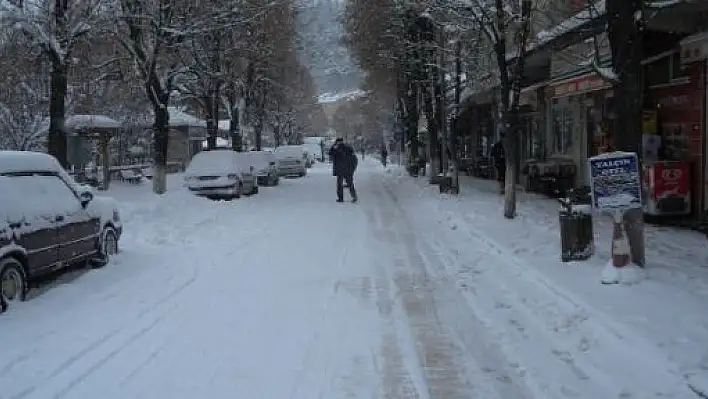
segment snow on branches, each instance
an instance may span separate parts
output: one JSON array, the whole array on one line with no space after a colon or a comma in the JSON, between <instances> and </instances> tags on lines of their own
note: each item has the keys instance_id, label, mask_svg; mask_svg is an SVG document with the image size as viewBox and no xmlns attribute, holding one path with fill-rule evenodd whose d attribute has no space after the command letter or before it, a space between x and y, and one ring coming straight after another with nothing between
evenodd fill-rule
<instances>
[{"instance_id":1,"label":"snow on branches","mask_svg":"<svg viewBox=\"0 0 708 399\"><path fill-rule=\"evenodd\" d=\"M70 0L59 2L48 0L27 0L20 2L12 2L8 0L0 0L0 23L6 26L12 26L22 31L29 37L49 56L54 63L65 65L68 61L72 51L79 40L88 34L100 16L103 0Z\"/></svg>"}]
</instances>

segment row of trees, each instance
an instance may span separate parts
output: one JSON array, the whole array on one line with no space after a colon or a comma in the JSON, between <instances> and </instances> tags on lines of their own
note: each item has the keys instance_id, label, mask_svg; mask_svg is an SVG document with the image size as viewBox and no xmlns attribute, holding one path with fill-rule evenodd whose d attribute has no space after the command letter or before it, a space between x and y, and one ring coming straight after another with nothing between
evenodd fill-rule
<instances>
[{"instance_id":1,"label":"row of trees","mask_svg":"<svg viewBox=\"0 0 708 399\"><path fill-rule=\"evenodd\" d=\"M528 52L540 37L536 33L557 25L564 16L560 11L570 2L558 0L537 1L523 0L481 0L424 2L391 0L349 0L344 19L347 34L346 42L367 76L367 84L373 91L373 96L386 105L381 109L390 109L398 120L408 146L409 156L415 160L424 149L418 139L420 114L425 115L428 125L427 152L434 170L447 171L443 161L449 155L451 164L457 164L455 136L449 134L454 112L450 114L445 103L450 86L454 87L455 98L459 101L463 80L474 82L488 80L498 87L497 122L506 133L503 143L507 154L507 168L504 215L512 219L516 213L516 198L513 186L519 160L514 157L520 129L519 102ZM612 70L600 74L614 86L618 114L624 116L614 128L615 149L636 152L641 132L640 67L646 22L643 10L654 5L651 0L605 0L608 17L608 35L612 58ZM585 5L589 9L594 8L596 1L588 0Z\"/></svg>"},{"instance_id":2,"label":"row of trees","mask_svg":"<svg viewBox=\"0 0 708 399\"><path fill-rule=\"evenodd\" d=\"M294 140L304 132L324 130L326 121L318 106L313 82L308 71L298 60L297 6L293 0L215 0L208 5L184 0L54 0L20 1L0 0L0 70L6 78L0 84L0 146L13 149L38 149L46 141L46 149L63 164L67 165L67 134L64 124L65 117L73 113L105 114L120 121L150 114L153 121L154 191L162 194L166 189L165 171L169 136L169 105L190 104L207 122L209 146L215 147L219 119L230 119L234 148L240 150L240 129L244 127L253 132L258 148L265 128L273 132L276 143Z\"/></svg>"}]
</instances>

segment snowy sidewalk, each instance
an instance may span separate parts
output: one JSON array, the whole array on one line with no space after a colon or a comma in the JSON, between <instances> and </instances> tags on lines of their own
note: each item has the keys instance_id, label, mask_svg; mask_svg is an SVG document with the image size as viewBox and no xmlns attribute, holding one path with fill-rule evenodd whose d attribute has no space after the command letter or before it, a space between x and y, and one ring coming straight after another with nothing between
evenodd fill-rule
<instances>
[{"instance_id":1,"label":"snowy sidewalk","mask_svg":"<svg viewBox=\"0 0 708 399\"><path fill-rule=\"evenodd\" d=\"M562 330L569 340L557 354L572 368L588 372L576 364L593 351L598 335L615 334L625 348L618 347L604 354L604 365L594 364L600 370L615 370L630 381L639 360L657 371L663 367L667 373L685 379L694 389L708 392L708 314L705 310L708 302L708 247L702 234L679 229L647 225L647 280L635 286L604 286L600 284L601 269L609 257L610 220L595 217L596 255L590 261L564 264L559 261L558 205L556 201L531 194L519 193L518 217L513 221L502 218L502 197L497 194L495 182L463 178L462 194L458 197L438 194L436 186L429 185L426 178L411 179L399 169L393 168L387 179L392 189L401 192L406 204L419 209L420 219L446 227L448 241L437 238L440 251L449 251L464 264L457 272L461 285L479 288L480 276L492 270L479 264L485 255L470 249L486 243L486 250L498 254L507 265L495 268L490 283L499 285L526 306L535 301L538 320L527 320L535 323L553 320L560 324L549 326L555 336ZM538 285L545 286L544 298L539 298ZM661 382L654 380L657 388L671 379ZM652 381L645 375L648 390ZM498 303L499 308L506 308L507 303ZM598 346L610 350L606 342ZM628 353L636 358L627 359Z\"/></svg>"}]
</instances>

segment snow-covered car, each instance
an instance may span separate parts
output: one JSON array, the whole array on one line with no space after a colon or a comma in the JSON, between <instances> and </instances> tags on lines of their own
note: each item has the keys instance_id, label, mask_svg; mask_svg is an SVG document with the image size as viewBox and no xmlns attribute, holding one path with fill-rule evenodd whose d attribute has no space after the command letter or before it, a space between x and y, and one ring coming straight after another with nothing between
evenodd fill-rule
<instances>
[{"instance_id":1,"label":"snow-covered car","mask_svg":"<svg viewBox=\"0 0 708 399\"><path fill-rule=\"evenodd\" d=\"M320 146L316 144L303 144L303 148L304 147L307 153L309 167L311 167L315 164L317 160L321 158L322 154L322 151Z\"/></svg>"},{"instance_id":2,"label":"snow-covered car","mask_svg":"<svg viewBox=\"0 0 708 399\"><path fill-rule=\"evenodd\" d=\"M248 152L238 153L238 155L244 158L249 165L254 167L254 171L256 175L258 184L260 186L274 186L279 184L280 177L278 173L277 164L277 160L274 154L268 151L250 151Z\"/></svg>"},{"instance_id":3,"label":"snow-covered car","mask_svg":"<svg viewBox=\"0 0 708 399\"><path fill-rule=\"evenodd\" d=\"M278 165L278 172L280 176L297 176L304 177L307 173L307 168L306 164L307 160L307 155L303 146L297 145L290 145L286 146L277 147L273 152L277 159Z\"/></svg>"},{"instance_id":4,"label":"snow-covered car","mask_svg":"<svg viewBox=\"0 0 708 399\"><path fill-rule=\"evenodd\" d=\"M73 264L86 262L99 267L107 264L111 256L118 252L118 245L123 229L117 202L109 197L94 196L90 187L76 183L53 156L42 153L23 151L0 151L0 293L8 303L24 300L31 279Z\"/></svg>"},{"instance_id":5,"label":"snow-covered car","mask_svg":"<svg viewBox=\"0 0 708 399\"><path fill-rule=\"evenodd\" d=\"M217 149L197 153L190 162L185 172L184 178L187 188L196 195L212 198L238 198L242 195L254 194L258 192L258 187L253 168L243 159L239 159L236 152L229 149Z\"/></svg>"}]
</instances>

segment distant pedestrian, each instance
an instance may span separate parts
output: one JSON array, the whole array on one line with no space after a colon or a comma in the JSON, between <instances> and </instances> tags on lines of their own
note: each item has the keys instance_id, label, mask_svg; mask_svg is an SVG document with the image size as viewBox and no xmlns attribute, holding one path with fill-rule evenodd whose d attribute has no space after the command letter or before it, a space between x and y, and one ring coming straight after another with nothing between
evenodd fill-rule
<instances>
[{"instance_id":1,"label":"distant pedestrian","mask_svg":"<svg viewBox=\"0 0 708 399\"><path fill-rule=\"evenodd\" d=\"M505 152L503 144L503 134L500 139L494 144L491 150L491 155L494 165L496 172L496 176L499 186L500 194L505 194L505 183L506 165L506 161Z\"/></svg>"},{"instance_id":2,"label":"distant pedestrian","mask_svg":"<svg viewBox=\"0 0 708 399\"><path fill-rule=\"evenodd\" d=\"M353 202L357 202L357 194L354 186L353 177L355 171L358 165L358 159L354 150L351 146L345 143L342 138L337 138L334 144L329 151L329 155L333 162L333 174L336 178L337 202L343 202L344 196L343 190L345 182L349 190Z\"/></svg>"},{"instance_id":3,"label":"distant pedestrian","mask_svg":"<svg viewBox=\"0 0 708 399\"><path fill-rule=\"evenodd\" d=\"M362 160L365 159L366 149L365 147L362 147L360 151L361 151Z\"/></svg>"},{"instance_id":4,"label":"distant pedestrian","mask_svg":"<svg viewBox=\"0 0 708 399\"><path fill-rule=\"evenodd\" d=\"M381 148L381 161L384 168L385 168L387 164L387 160L388 152L385 145L384 144Z\"/></svg>"}]
</instances>

